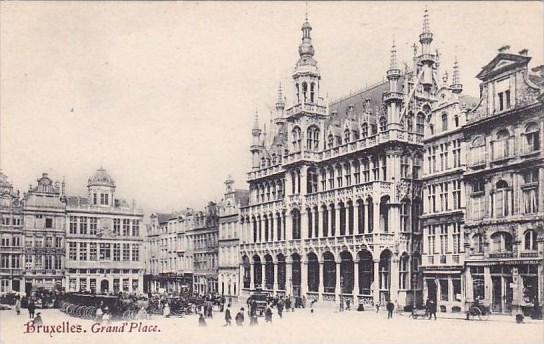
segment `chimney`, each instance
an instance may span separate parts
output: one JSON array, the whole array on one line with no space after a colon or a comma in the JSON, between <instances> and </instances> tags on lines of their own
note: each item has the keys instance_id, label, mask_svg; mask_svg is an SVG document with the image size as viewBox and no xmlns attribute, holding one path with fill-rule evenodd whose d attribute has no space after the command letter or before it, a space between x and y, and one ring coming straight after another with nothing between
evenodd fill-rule
<instances>
[{"instance_id":1,"label":"chimney","mask_svg":"<svg viewBox=\"0 0 544 344\"><path fill-rule=\"evenodd\" d=\"M518 52L519 55L526 56L528 55L528 49L525 48L521 50Z\"/></svg>"},{"instance_id":2,"label":"chimney","mask_svg":"<svg viewBox=\"0 0 544 344\"><path fill-rule=\"evenodd\" d=\"M505 45L503 46L498 49L499 53L504 53L509 52L510 48L510 45Z\"/></svg>"}]
</instances>

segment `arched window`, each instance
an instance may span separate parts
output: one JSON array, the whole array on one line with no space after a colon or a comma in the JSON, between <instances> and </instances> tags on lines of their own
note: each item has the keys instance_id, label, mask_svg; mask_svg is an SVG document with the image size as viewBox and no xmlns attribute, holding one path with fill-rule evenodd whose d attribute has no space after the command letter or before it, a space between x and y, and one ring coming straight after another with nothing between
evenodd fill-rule
<instances>
[{"instance_id":1,"label":"arched window","mask_svg":"<svg viewBox=\"0 0 544 344\"><path fill-rule=\"evenodd\" d=\"M292 216L292 238L295 239L301 239L301 219L300 212L298 209L294 209L291 214Z\"/></svg>"},{"instance_id":2,"label":"arched window","mask_svg":"<svg viewBox=\"0 0 544 344\"><path fill-rule=\"evenodd\" d=\"M368 125L366 122L362 124L362 128L361 133L362 133L362 137L365 138L368 136Z\"/></svg>"},{"instance_id":3,"label":"arched window","mask_svg":"<svg viewBox=\"0 0 544 344\"><path fill-rule=\"evenodd\" d=\"M386 120L385 116L381 116L383 117L380 117L379 121L379 125L380 131L384 132L387 128L387 118Z\"/></svg>"},{"instance_id":4,"label":"arched window","mask_svg":"<svg viewBox=\"0 0 544 344\"><path fill-rule=\"evenodd\" d=\"M351 133L349 129L346 129L344 132L344 143L349 143L350 141L351 135L350 135Z\"/></svg>"},{"instance_id":5,"label":"arched window","mask_svg":"<svg viewBox=\"0 0 544 344\"><path fill-rule=\"evenodd\" d=\"M409 178L410 176L410 158L408 154L406 153L404 153L401 157L401 177L404 178Z\"/></svg>"},{"instance_id":6,"label":"arched window","mask_svg":"<svg viewBox=\"0 0 544 344\"><path fill-rule=\"evenodd\" d=\"M510 189L508 185L504 180L501 180L496 183L496 188L493 199L494 204L495 216L500 216L500 217L509 215L510 211L511 196L510 195Z\"/></svg>"},{"instance_id":7,"label":"arched window","mask_svg":"<svg viewBox=\"0 0 544 344\"><path fill-rule=\"evenodd\" d=\"M534 251L532 250L537 250L537 236L535 231L533 230L527 230L524 235L524 249L527 250Z\"/></svg>"},{"instance_id":8,"label":"arched window","mask_svg":"<svg viewBox=\"0 0 544 344\"><path fill-rule=\"evenodd\" d=\"M448 117L447 113L443 112L441 117L442 121L442 131L447 131L448 129Z\"/></svg>"},{"instance_id":9,"label":"arched window","mask_svg":"<svg viewBox=\"0 0 544 344\"><path fill-rule=\"evenodd\" d=\"M331 134L329 134L327 139L328 141L328 143L327 144L329 149L333 148L334 144L334 136Z\"/></svg>"},{"instance_id":10,"label":"arched window","mask_svg":"<svg viewBox=\"0 0 544 344\"><path fill-rule=\"evenodd\" d=\"M334 179L335 174L334 173L334 169L331 167L329 167L329 174L328 172L329 178L328 177L329 184L329 188L330 190L334 189L335 184Z\"/></svg>"},{"instance_id":11,"label":"arched window","mask_svg":"<svg viewBox=\"0 0 544 344\"><path fill-rule=\"evenodd\" d=\"M307 96L308 86L306 82L303 82L302 85L303 97L304 103L307 103L308 99Z\"/></svg>"},{"instance_id":12,"label":"arched window","mask_svg":"<svg viewBox=\"0 0 544 344\"><path fill-rule=\"evenodd\" d=\"M344 172L346 186L350 186L351 184L351 165L349 162L344 165Z\"/></svg>"},{"instance_id":13,"label":"arched window","mask_svg":"<svg viewBox=\"0 0 544 344\"><path fill-rule=\"evenodd\" d=\"M505 232L497 232L492 235L491 234L492 250L494 252L506 252L504 251L511 252L512 250L512 237L509 233Z\"/></svg>"},{"instance_id":14,"label":"arched window","mask_svg":"<svg viewBox=\"0 0 544 344\"><path fill-rule=\"evenodd\" d=\"M295 84L296 90L296 94L298 103L300 103L300 93L299 84L297 83Z\"/></svg>"},{"instance_id":15,"label":"arched window","mask_svg":"<svg viewBox=\"0 0 544 344\"><path fill-rule=\"evenodd\" d=\"M294 152L300 152L301 148L301 131L299 127L295 127L292 131L292 140Z\"/></svg>"},{"instance_id":16,"label":"arched window","mask_svg":"<svg viewBox=\"0 0 544 344\"><path fill-rule=\"evenodd\" d=\"M314 167L310 167L307 171L307 192L310 193L314 193L318 191L318 177L316 169Z\"/></svg>"},{"instance_id":17,"label":"arched window","mask_svg":"<svg viewBox=\"0 0 544 344\"><path fill-rule=\"evenodd\" d=\"M312 82L310 88L310 102L313 103L314 103L314 99L315 87L315 83Z\"/></svg>"},{"instance_id":18,"label":"arched window","mask_svg":"<svg viewBox=\"0 0 544 344\"><path fill-rule=\"evenodd\" d=\"M540 144L539 129L537 124L535 123L529 123L526 127L525 134L524 132L525 138L525 152L529 153L532 152L539 151L540 149Z\"/></svg>"},{"instance_id":19,"label":"arched window","mask_svg":"<svg viewBox=\"0 0 544 344\"><path fill-rule=\"evenodd\" d=\"M408 254L404 253L401 257L399 263L399 289L403 290L404 289L409 289L410 287L409 274L409 258Z\"/></svg>"},{"instance_id":20,"label":"arched window","mask_svg":"<svg viewBox=\"0 0 544 344\"><path fill-rule=\"evenodd\" d=\"M459 127L459 115L456 114L454 117L454 123L455 127Z\"/></svg>"},{"instance_id":21,"label":"arched window","mask_svg":"<svg viewBox=\"0 0 544 344\"><path fill-rule=\"evenodd\" d=\"M417 179L421 178L420 177L423 159L422 155L418 153L417 153L414 158L413 160L412 173L412 178Z\"/></svg>"},{"instance_id":22,"label":"arched window","mask_svg":"<svg viewBox=\"0 0 544 344\"><path fill-rule=\"evenodd\" d=\"M474 165L485 163L485 157L486 153L485 148L485 142L483 137L481 136L476 136L472 141L471 147L470 150L470 162L473 166Z\"/></svg>"},{"instance_id":23,"label":"arched window","mask_svg":"<svg viewBox=\"0 0 544 344\"><path fill-rule=\"evenodd\" d=\"M317 151L319 146L319 129L315 126L310 126L307 130L307 149L310 151Z\"/></svg>"},{"instance_id":24,"label":"arched window","mask_svg":"<svg viewBox=\"0 0 544 344\"><path fill-rule=\"evenodd\" d=\"M421 112L417 114L416 123L416 132L419 134L424 134L424 129L425 115Z\"/></svg>"}]
</instances>

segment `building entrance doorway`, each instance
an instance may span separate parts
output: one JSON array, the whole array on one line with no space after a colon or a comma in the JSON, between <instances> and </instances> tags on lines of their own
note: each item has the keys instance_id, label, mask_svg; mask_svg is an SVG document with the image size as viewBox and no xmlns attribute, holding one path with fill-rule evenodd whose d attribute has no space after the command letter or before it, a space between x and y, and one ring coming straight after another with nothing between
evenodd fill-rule
<instances>
[{"instance_id":1,"label":"building entrance doorway","mask_svg":"<svg viewBox=\"0 0 544 344\"><path fill-rule=\"evenodd\" d=\"M100 284L100 287L101 293L107 293L109 290L109 281L107 280L102 280Z\"/></svg>"}]
</instances>

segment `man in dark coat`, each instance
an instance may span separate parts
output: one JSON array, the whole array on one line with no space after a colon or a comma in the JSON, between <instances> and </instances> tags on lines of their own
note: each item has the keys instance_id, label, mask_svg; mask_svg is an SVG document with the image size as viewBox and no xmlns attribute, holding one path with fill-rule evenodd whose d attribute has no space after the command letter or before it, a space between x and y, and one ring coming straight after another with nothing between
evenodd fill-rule
<instances>
[{"instance_id":1,"label":"man in dark coat","mask_svg":"<svg viewBox=\"0 0 544 344\"><path fill-rule=\"evenodd\" d=\"M391 319L393 316L393 311L395 306L394 306L393 302L390 301L392 300L389 300L386 305L386 308L388 312L388 319Z\"/></svg>"},{"instance_id":2,"label":"man in dark coat","mask_svg":"<svg viewBox=\"0 0 544 344\"><path fill-rule=\"evenodd\" d=\"M232 319L231 315L230 304L228 304L226 309L225 312L225 319L226 323L225 326L231 326L231 319Z\"/></svg>"},{"instance_id":3,"label":"man in dark coat","mask_svg":"<svg viewBox=\"0 0 544 344\"><path fill-rule=\"evenodd\" d=\"M429 315L429 320L434 316L435 321L436 319L436 315L437 307L435 302L433 301L435 300L429 300L429 305L428 303L429 311L428 309Z\"/></svg>"},{"instance_id":4,"label":"man in dark coat","mask_svg":"<svg viewBox=\"0 0 544 344\"><path fill-rule=\"evenodd\" d=\"M289 312L291 308L291 300L290 296L288 296L285 301L285 306L286 312Z\"/></svg>"},{"instance_id":5,"label":"man in dark coat","mask_svg":"<svg viewBox=\"0 0 544 344\"><path fill-rule=\"evenodd\" d=\"M270 306L271 305L268 305L265 311L265 322L269 322L272 323L272 310Z\"/></svg>"},{"instance_id":6,"label":"man in dark coat","mask_svg":"<svg viewBox=\"0 0 544 344\"><path fill-rule=\"evenodd\" d=\"M30 298L27 306L29 314L30 319L34 319L36 305L35 307L34 299Z\"/></svg>"},{"instance_id":7,"label":"man in dark coat","mask_svg":"<svg viewBox=\"0 0 544 344\"><path fill-rule=\"evenodd\" d=\"M244 308L242 307L238 313L236 315L235 319L237 326L242 326L244 322Z\"/></svg>"},{"instance_id":8,"label":"man in dark coat","mask_svg":"<svg viewBox=\"0 0 544 344\"><path fill-rule=\"evenodd\" d=\"M283 299L280 299L277 303L277 308L279 317L282 318L282 315L284 306Z\"/></svg>"}]
</instances>

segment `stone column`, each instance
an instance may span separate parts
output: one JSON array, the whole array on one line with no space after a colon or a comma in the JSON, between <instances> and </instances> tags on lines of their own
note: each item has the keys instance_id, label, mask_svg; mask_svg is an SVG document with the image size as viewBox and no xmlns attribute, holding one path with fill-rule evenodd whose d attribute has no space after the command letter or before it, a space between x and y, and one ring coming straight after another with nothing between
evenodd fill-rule
<instances>
[{"instance_id":1,"label":"stone column","mask_svg":"<svg viewBox=\"0 0 544 344\"><path fill-rule=\"evenodd\" d=\"M373 297L373 301L375 305L379 303L380 303L380 295L379 290L380 292L379 269L379 264L380 260L378 259L373 259L374 267L374 280L372 286Z\"/></svg>"},{"instance_id":2,"label":"stone column","mask_svg":"<svg viewBox=\"0 0 544 344\"><path fill-rule=\"evenodd\" d=\"M309 230L308 225L309 227L308 218L308 213L306 209L301 209L300 213L301 219L300 223L301 227L300 229L301 233L301 239L306 239L309 237L308 232Z\"/></svg>"},{"instance_id":3,"label":"stone column","mask_svg":"<svg viewBox=\"0 0 544 344\"><path fill-rule=\"evenodd\" d=\"M264 289L265 289L266 279L266 262L265 260L261 262L261 288Z\"/></svg>"},{"instance_id":4,"label":"stone column","mask_svg":"<svg viewBox=\"0 0 544 344\"><path fill-rule=\"evenodd\" d=\"M356 199L355 202L352 203L353 205L352 209L353 213L353 235L359 234L360 233L359 222L359 204ZM349 223L349 216L348 218L348 225Z\"/></svg>"},{"instance_id":5,"label":"stone column","mask_svg":"<svg viewBox=\"0 0 544 344\"><path fill-rule=\"evenodd\" d=\"M284 232L285 236L285 240L292 240L292 217L289 213L289 211L285 213L285 218L284 216L285 221Z\"/></svg>"},{"instance_id":6,"label":"stone column","mask_svg":"<svg viewBox=\"0 0 544 344\"><path fill-rule=\"evenodd\" d=\"M361 228L361 233L369 233L369 208L369 203L364 203L362 204L363 210L363 228Z\"/></svg>"},{"instance_id":7,"label":"stone column","mask_svg":"<svg viewBox=\"0 0 544 344\"><path fill-rule=\"evenodd\" d=\"M448 308L450 308L449 311L451 311L451 307L452 303L456 301L454 292L453 291L453 282L451 276L452 275L448 276Z\"/></svg>"},{"instance_id":8,"label":"stone column","mask_svg":"<svg viewBox=\"0 0 544 344\"><path fill-rule=\"evenodd\" d=\"M391 258L391 262L390 281L390 298L393 302L393 303L397 304L398 299L399 283L399 258L395 256Z\"/></svg>"},{"instance_id":9,"label":"stone column","mask_svg":"<svg viewBox=\"0 0 544 344\"><path fill-rule=\"evenodd\" d=\"M276 293L278 289L278 266L277 262L274 262L273 268L274 270L274 275L273 288Z\"/></svg>"},{"instance_id":10,"label":"stone column","mask_svg":"<svg viewBox=\"0 0 544 344\"><path fill-rule=\"evenodd\" d=\"M380 222L380 202L373 199L373 233L381 233Z\"/></svg>"},{"instance_id":11,"label":"stone column","mask_svg":"<svg viewBox=\"0 0 544 344\"><path fill-rule=\"evenodd\" d=\"M324 290L324 265L322 261L319 261L319 268L318 266L319 272L319 277L318 292L321 297L322 297Z\"/></svg>"},{"instance_id":12,"label":"stone column","mask_svg":"<svg viewBox=\"0 0 544 344\"><path fill-rule=\"evenodd\" d=\"M254 265L253 262L250 262L250 288L251 290L255 289L254 269Z\"/></svg>"},{"instance_id":13,"label":"stone column","mask_svg":"<svg viewBox=\"0 0 544 344\"><path fill-rule=\"evenodd\" d=\"M239 267L238 282L239 280L238 285L241 287L238 289L242 289L244 286L243 280L244 274L244 268L242 264L240 264Z\"/></svg>"},{"instance_id":14,"label":"stone column","mask_svg":"<svg viewBox=\"0 0 544 344\"><path fill-rule=\"evenodd\" d=\"M340 206L337 204L335 204L335 237L339 236L340 232L340 216L341 218Z\"/></svg>"},{"instance_id":15,"label":"stone column","mask_svg":"<svg viewBox=\"0 0 544 344\"><path fill-rule=\"evenodd\" d=\"M323 209L320 206L318 209L319 218L318 221L319 221L318 232L318 236L316 237L324 237L324 235L323 234L325 229L323 225L324 213ZM325 211L327 211L326 209Z\"/></svg>"},{"instance_id":16,"label":"stone column","mask_svg":"<svg viewBox=\"0 0 544 344\"><path fill-rule=\"evenodd\" d=\"M341 284L341 273L340 269L341 265L339 261L337 261L336 264L336 281L335 294L339 296L339 298L342 293Z\"/></svg>"},{"instance_id":17,"label":"stone column","mask_svg":"<svg viewBox=\"0 0 544 344\"><path fill-rule=\"evenodd\" d=\"M270 242L274 242L275 238L274 231L275 233L274 222L274 215L272 212L269 216L269 229L270 237L269 235Z\"/></svg>"},{"instance_id":18,"label":"stone column","mask_svg":"<svg viewBox=\"0 0 544 344\"><path fill-rule=\"evenodd\" d=\"M490 272L490 267L485 265L484 269L484 273L485 293L485 300L486 304L490 304L492 299L492 280Z\"/></svg>"},{"instance_id":19,"label":"stone column","mask_svg":"<svg viewBox=\"0 0 544 344\"><path fill-rule=\"evenodd\" d=\"M306 259L301 260L301 296L306 294L308 290L308 263Z\"/></svg>"},{"instance_id":20,"label":"stone column","mask_svg":"<svg viewBox=\"0 0 544 344\"><path fill-rule=\"evenodd\" d=\"M286 282L285 291L287 295L291 295L293 290L292 289L292 264L290 256L287 260L286 258Z\"/></svg>"},{"instance_id":21,"label":"stone column","mask_svg":"<svg viewBox=\"0 0 544 344\"><path fill-rule=\"evenodd\" d=\"M354 275L353 273L354 278L353 289L353 293L355 297L355 305L357 305L357 295L359 295L360 294L359 289L359 259L356 257L355 256L354 263Z\"/></svg>"}]
</instances>

